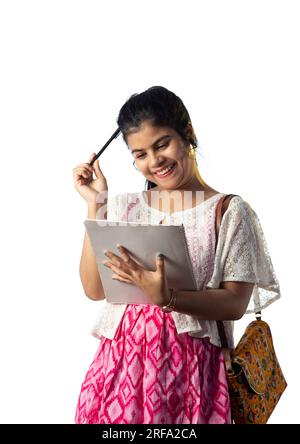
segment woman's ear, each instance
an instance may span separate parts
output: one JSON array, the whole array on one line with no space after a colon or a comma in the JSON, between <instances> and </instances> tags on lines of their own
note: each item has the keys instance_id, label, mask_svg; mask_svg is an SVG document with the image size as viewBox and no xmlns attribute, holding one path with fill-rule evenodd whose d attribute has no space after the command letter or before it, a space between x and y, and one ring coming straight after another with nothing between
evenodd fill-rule
<instances>
[{"instance_id":1,"label":"woman's ear","mask_svg":"<svg viewBox=\"0 0 300 444\"><path fill-rule=\"evenodd\" d=\"M189 122L188 122L185 128L184 132L186 136L187 141L188 140L190 145L192 144L195 139L195 133L191 123Z\"/></svg>"}]
</instances>

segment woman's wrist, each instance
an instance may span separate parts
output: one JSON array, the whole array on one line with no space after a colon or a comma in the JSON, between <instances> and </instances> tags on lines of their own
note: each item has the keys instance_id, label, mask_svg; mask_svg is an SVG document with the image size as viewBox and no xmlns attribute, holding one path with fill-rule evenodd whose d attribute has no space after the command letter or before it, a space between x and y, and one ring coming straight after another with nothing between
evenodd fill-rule
<instances>
[{"instance_id":1,"label":"woman's wrist","mask_svg":"<svg viewBox=\"0 0 300 444\"><path fill-rule=\"evenodd\" d=\"M170 312L175 310L176 304L176 295L177 297L176 291L172 288L170 288L169 291L169 295L168 302L163 304L161 307L161 310L165 312Z\"/></svg>"},{"instance_id":2,"label":"woman's wrist","mask_svg":"<svg viewBox=\"0 0 300 444\"><path fill-rule=\"evenodd\" d=\"M88 218L93 219L106 219L107 214L106 213L107 209L106 205L102 203L92 202L91 201L87 203L88 211Z\"/></svg>"},{"instance_id":3,"label":"woman's wrist","mask_svg":"<svg viewBox=\"0 0 300 444\"><path fill-rule=\"evenodd\" d=\"M88 216L86 216L90 219L96 219L97 211L98 211L97 204L98 203L89 202L88 205L88 209L87 207Z\"/></svg>"},{"instance_id":4,"label":"woman's wrist","mask_svg":"<svg viewBox=\"0 0 300 444\"><path fill-rule=\"evenodd\" d=\"M167 305L170 300L172 294L169 288L168 287L162 296L160 296L158 303L156 300L155 304L161 308L162 307L165 305Z\"/></svg>"}]
</instances>

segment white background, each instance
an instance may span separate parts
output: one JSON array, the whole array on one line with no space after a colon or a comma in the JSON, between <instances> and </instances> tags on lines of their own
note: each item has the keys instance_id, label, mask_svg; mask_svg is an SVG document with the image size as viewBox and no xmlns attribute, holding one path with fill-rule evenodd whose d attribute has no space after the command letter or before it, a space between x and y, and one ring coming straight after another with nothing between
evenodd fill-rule
<instances>
[{"instance_id":1,"label":"white background","mask_svg":"<svg viewBox=\"0 0 300 444\"><path fill-rule=\"evenodd\" d=\"M299 169L300 66L299 61L299 2L289 0L213 1L99 1L84 0L1 1L0 14L1 69L0 98L1 146L1 290L0 334L1 338L1 423L73 423L81 383L98 347L98 341L88 333L101 303L89 300L84 294L79 276L79 264L84 234L83 222L87 215L86 205L73 186L72 170L79 163L87 162L91 153L100 148L116 129L116 119L120 108L130 95L154 85L163 85L180 96L189 111L199 143L197 160L200 172L207 183L219 192L240 194L258 213L281 288L282 298L263 312L263 319L270 324L277 355L289 384L268 423L299 423L299 335L298 331L299 291L299 204L298 191ZM134 168L125 144L119 135L100 158L100 165L108 181L111 194L144 190L144 179ZM245 327L255 316L247 315L235 324L235 341L239 339Z\"/></svg>"}]
</instances>

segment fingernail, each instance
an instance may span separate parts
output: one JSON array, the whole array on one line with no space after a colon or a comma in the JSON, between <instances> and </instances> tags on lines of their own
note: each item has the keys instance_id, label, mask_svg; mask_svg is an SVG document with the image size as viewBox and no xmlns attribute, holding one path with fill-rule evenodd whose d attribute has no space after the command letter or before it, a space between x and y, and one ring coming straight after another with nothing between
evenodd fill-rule
<instances>
[{"instance_id":1,"label":"fingernail","mask_svg":"<svg viewBox=\"0 0 300 444\"><path fill-rule=\"evenodd\" d=\"M157 257L162 258L165 256L161 253L157 253Z\"/></svg>"}]
</instances>

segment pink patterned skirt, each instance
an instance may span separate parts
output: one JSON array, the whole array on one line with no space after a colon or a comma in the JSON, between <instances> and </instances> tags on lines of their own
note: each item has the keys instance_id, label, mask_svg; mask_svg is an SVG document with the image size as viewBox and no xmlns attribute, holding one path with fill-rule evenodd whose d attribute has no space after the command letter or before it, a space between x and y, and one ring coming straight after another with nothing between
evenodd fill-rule
<instances>
[{"instance_id":1,"label":"pink patterned skirt","mask_svg":"<svg viewBox=\"0 0 300 444\"><path fill-rule=\"evenodd\" d=\"M101 336L99 347L83 381L76 409L75 424L231 424L230 402L223 355L220 348L210 343L207 338L193 338L186 333L178 334L171 313L163 313L158 306L150 305L128 305L113 340Z\"/></svg>"}]
</instances>

